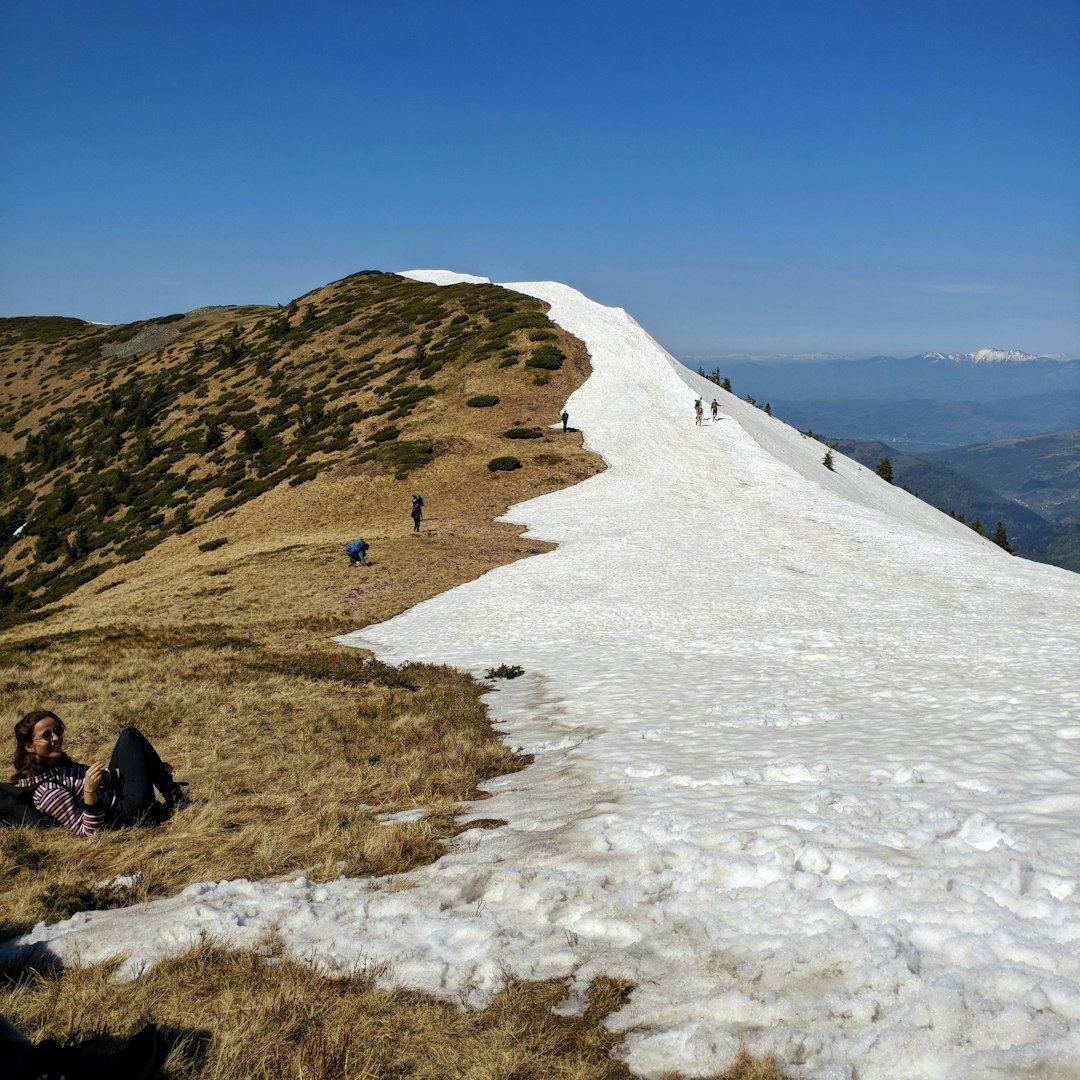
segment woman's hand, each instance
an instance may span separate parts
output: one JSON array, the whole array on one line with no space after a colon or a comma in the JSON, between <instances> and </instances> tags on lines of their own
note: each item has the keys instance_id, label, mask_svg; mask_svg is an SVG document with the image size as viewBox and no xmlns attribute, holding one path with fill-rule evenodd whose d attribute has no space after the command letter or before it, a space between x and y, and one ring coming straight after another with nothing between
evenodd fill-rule
<instances>
[{"instance_id":1,"label":"woman's hand","mask_svg":"<svg viewBox=\"0 0 1080 1080\"><path fill-rule=\"evenodd\" d=\"M106 765L99 761L91 764L88 768L84 778L83 791L83 801L85 805L92 806L96 804L96 792L101 781L102 773L106 771Z\"/></svg>"}]
</instances>

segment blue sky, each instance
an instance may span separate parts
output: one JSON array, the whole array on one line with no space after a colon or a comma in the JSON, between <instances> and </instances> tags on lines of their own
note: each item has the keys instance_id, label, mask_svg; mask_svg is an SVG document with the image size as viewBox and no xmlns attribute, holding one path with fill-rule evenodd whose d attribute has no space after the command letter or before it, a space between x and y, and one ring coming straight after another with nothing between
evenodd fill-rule
<instances>
[{"instance_id":1,"label":"blue sky","mask_svg":"<svg viewBox=\"0 0 1080 1080\"><path fill-rule=\"evenodd\" d=\"M115 323L214 303L280 302L359 269L451 268L506 281L560 279L604 303L623 306L678 356L804 352L854 355L1000 347L1080 356L1080 10L1074 0L950 0L698 3L565 2L255 3L53 2L7 2L0 26L3 167L0 171L0 314L65 314Z\"/></svg>"}]
</instances>

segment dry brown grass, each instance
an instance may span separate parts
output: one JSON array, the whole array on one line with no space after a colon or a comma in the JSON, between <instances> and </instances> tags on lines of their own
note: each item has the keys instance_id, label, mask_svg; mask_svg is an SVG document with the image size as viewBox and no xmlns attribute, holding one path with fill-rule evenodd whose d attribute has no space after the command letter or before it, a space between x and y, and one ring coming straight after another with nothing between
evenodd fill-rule
<instances>
[{"instance_id":1,"label":"dry brown grass","mask_svg":"<svg viewBox=\"0 0 1080 1080\"><path fill-rule=\"evenodd\" d=\"M568 995L565 979L525 982L510 979L485 1009L465 1010L411 990L381 990L374 980L387 971L361 970L347 976L328 977L312 966L272 957L274 950L235 952L204 944L177 958L166 960L133 982L114 982L108 963L64 972L24 971L0 983L0 1007L31 1038L83 1039L101 1034L101 1018L107 1015L112 1035L128 1035L148 1018L172 1028L179 1039L165 1067L173 1080L266 1080L327 1078L447 1080L630 1080L630 1071L610 1054L621 1038L603 1025L606 1017L621 1007L632 986L619 980L599 977L591 984L586 1010L574 1016L552 1011ZM773 1064L742 1054L731 1070L713 1080L783 1080Z\"/></svg>"},{"instance_id":2,"label":"dry brown grass","mask_svg":"<svg viewBox=\"0 0 1080 1080\"><path fill-rule=\"evenodd\" d=\"M476 787L483 779L521 769L529 759L513 753L493 733L475 682L448 668L418 665L394 669L344 649L275 654L222 633L161 630L149 633L75 633L6 649L1 700L10 716L32 701L47 701L68 722L69 750L78 761L106 758L117 731L128 722L139 725L190 786L195 803L162 828L107 832L83 841L62 830L3 830L0 834L0 870L7 885L0 899L0 926L16 930L43 918L56 919L88 905L112 906L176 892L193 881L238 877L260 878L299 869L318 877L396 873L436 859L457 829L452 811L460 801L482 797ZM375 815L418 807L430 811L421 821L381 825ZM94 883L137 874L138 885L120 893L97 890Z\"/></svg>"}]
</instances>

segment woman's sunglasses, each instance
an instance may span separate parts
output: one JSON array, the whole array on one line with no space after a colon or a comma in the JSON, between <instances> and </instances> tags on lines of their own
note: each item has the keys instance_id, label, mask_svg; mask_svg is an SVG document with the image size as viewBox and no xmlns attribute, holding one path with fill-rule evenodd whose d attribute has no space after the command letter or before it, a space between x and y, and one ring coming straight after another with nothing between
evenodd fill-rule
<instances>
[{"instance_id":1,"label":"woman's sunglasses","mask_svg":"<svg viewBox=\"0 0 1080 1080\"><path fill-rule=\"evenodd\" d=\"M53 739L53 738L62 739L64 730L56 728L52 728L44 731L39 734L39 739L46 741Z\"/></svg>"}]
</instances>

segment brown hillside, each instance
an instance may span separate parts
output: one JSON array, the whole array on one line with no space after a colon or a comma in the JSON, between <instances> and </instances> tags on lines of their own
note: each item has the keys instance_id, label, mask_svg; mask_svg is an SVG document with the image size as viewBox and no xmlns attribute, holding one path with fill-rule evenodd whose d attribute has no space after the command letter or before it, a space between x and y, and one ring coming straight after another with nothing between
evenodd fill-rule
<instances>
[{"instance_id":1,"label":"brown hillside","mask_svg":"<svg viewBox=\"0 0 1080 1080\"><path fill-rule=\"evenodd\" d=\"M226 308L112 328L67 320L0 320L5 453L0 523L9 625L46 615L48 632L116 623L128 626L211 623L269 642L286 643L378 619L541 546L517 540L518 530L491 522L512 503L584 479L601 465L573 435L552 428L568 395L588 374L585 347L544 318L545 304L491 285L435 286L364 272L317 289L284 308ZM370 570L348 570L341 545L360 535L372 543ZM425 495L426 515L420 536L412 535L408 500L414 488ZM522 463L513 472L491 472L487 462L510 454ZM499 398L493 407L469 407L478 394ZM505 431L538 430L540 437L507 439Z\"/></svg>"}]
</instances>

